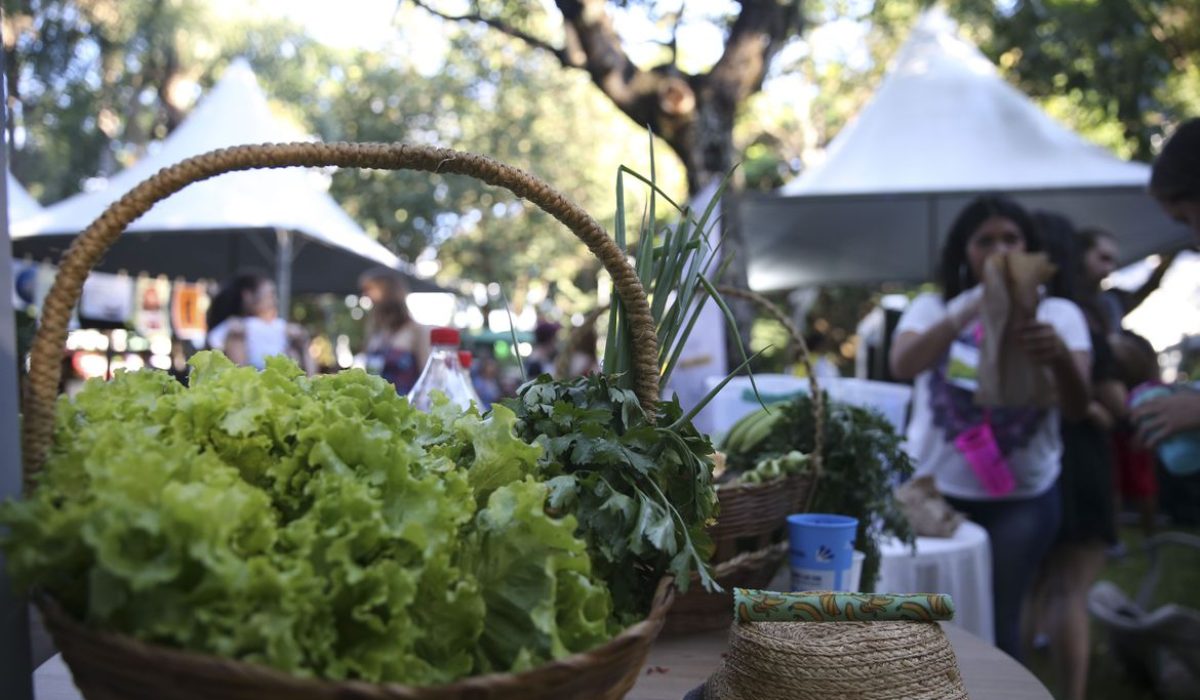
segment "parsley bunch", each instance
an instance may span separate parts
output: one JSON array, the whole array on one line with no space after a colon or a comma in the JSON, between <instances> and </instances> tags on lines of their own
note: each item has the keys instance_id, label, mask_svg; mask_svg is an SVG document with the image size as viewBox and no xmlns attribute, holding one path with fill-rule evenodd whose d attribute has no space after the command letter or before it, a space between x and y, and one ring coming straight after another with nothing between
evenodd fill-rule
<instances>
[{"instance_id":1,"label":"parsley bunch","mask_svg":"<svg viewBox=\"0 0 1200 700\"><path fill-rule=\"evenodd\" d=\"M706 566L713 545L703 528L715 516L716 498L712 482L712 444L687 421L674 425L683 414L677 401L658 403L659 422L650 424L634 393L599 375L555 382L545 375L522 386L517 397L503 403L517 415L516 434L543 447L537 475L550 487L548 506L555 515L574 514L581 535L586 542L596 575L607 582L613 597L614 611L626 622L644 615L659 577L671 571L681 589L687 586L694 571L707 589L715 586Z\"/></svg>"}]
</instances>

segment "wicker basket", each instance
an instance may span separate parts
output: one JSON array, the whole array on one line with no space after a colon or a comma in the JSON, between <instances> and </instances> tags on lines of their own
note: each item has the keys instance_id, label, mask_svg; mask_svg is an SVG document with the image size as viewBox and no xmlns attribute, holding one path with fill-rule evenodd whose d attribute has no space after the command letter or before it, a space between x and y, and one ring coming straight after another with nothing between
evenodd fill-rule
<instances>
[{"instance_id":1,"label":"wicker basket","mask_svg":"<svg viewBox=\"0 0 1200 700\"><path fill-rule=\"evenodd\" d=\"M720 594L701 591L698 577L693 575L688 593L678 596L667 617L663 635L677 635L726 628L730 623L734 602L732 592L734 588L762 589L769 585L787 553L788 544L785 540L754 552L746 552L715 566L713 576L723 590Z\"/></svg>"},{"instance_id":2,"label":"wicker basket","mask_svg":"<svg viewBox=\"0 0 1200 700\"><path fill-rule=\"evenodd\" d=\"M719 508L717 522L707 529L714 543L713 560L717 582L725 591L720 593L707 592L697 585L678 597L667 619L666 629L673 633L719 629L728 626L732 607L732 587L762 588L772 580L787 552L786 517L790 514L807 511L818 486L821 472L823 441L823 401L813 401L815 440L811 472L791 475L760 484L731 483L717 489ZM813 396L819 396L819 385L813 373L807 346L797 328L778 307L759 294L734 288L721 287L717 289L723 296L746 299L758 305L782 324L807 371Z\"/></svg>"},{"instance_id":3,"label":"wicker basket","mask_svg":"<svg viewBox=\"0 0 1200 700\"><path fill-rule=\"evenodd\" d=\"M812 473L790 475L759 484L734 483L718 488L717 492L720 509L716 523L707 529L715 544L713 562L724 562L747 552L758 551L785 538L786 516L806 511L808 502L815 490L817 475Z\"/></svg>"},{"instance_id":4,"label":"wicker basket","mask_svg":"<svg viewBox=\"0 0 1200 700\"><path fill-rule=\"evenodd\" d=\"M852 698L859 700L968 700L954 651L938 622L897 622L787 622L735 623L731 626L729 649L719 669L706 681L702 697L706 700L826 700L832 698Z\"/></svg>"},{"instance_id":5,"label":"wicker basket","mask_svg":"<svg viewBox=\"0 0 1200 700\"><path fill-rule=\"evenodd\" d=\"M596 221L545 182L519 170L480 156L446 149L398 144L293 143L244 146L214 151L164 169L116 201L74 241L60 263L60 272L43 306L42 321L33 343L23 430L26 486L30 487L52 444L55 407L68 320L89 272L128 225L161 200L192 183L230 172L261 168L333 166L462 174L509 190L551 214L575 233L604 264L626 309L632 332L635 392L651 418L659 395L656 334L646 295L625 255ZM673 582L668 577L659 582L648 617L600 647L521 673L478 676L434 688L303 679L258 665L143 643L133 639L86 628L68 616L49 596L36 596L47 624L83 695L90 700L379 700L524 699L621 698L634 685L673 599Z\"/></svg>"}]
</instances>

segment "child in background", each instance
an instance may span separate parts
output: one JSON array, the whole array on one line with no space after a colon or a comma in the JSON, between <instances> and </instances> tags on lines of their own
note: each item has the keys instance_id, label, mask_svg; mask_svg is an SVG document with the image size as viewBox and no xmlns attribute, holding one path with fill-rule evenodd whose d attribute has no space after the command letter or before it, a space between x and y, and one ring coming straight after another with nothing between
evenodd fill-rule
<instances>
[{"instance_id":1,"label":"child in background","mask_svg":"<svg viewBox=\"0 0 1200 700\"><path fill-rule=\"evenodd\" d=\"M1117 480L1116 498L1118 514L1123 501L1134 506L1137 510L1144 535L1148 537L1154 533L1157 507L1156 459L1154 453L1137 443L1135 430L1127 414L1121 416L1113 435ZM1129 390L1143 383L1160 381L1161 376L1156 352L1146 339L1129 331L1123 331L1109 339L1121 380ZM1118 544L1116 555L1124 553Z\"/></svg>"},{"instance_id":2,"label":"child in background","mask_svg":"<svg viewBox=\"0 0 1200 700\"><path fill-rule=\"evenodd\" d=\"M307 352L308 337L303 329L281 317L275 283L262 272L247 271L239 274L225 284L214 298L206 314L208 331L206 342L208 348L222 351L235 364L263 369L268 356L285 355L296 361L310 376L315 368Z\"/></svg>"}]
</instances>

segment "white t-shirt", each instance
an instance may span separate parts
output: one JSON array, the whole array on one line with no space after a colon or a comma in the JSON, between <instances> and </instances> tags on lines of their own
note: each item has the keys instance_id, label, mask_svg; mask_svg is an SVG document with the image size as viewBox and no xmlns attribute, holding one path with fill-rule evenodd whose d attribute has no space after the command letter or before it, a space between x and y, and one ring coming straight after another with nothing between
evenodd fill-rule
<instances>
[{"instance_id":1,"label":"white t-shirt","mask_svg":"<svg viewBox=\"0 0 1200 700\"><path fill-rule=\"evenodd\" d=\"M980 483L963 456L935 420L933 379L935 371L931 368L916 376L911 420L907 432L907 449L915 464L917 475L934 474L939 491L949 496L977 500L993 500ZM1016 488L1004 499L1032 498L1050 489L1059 475L1062 451L1058 409L1050 409L1032 428L1033 434L1024 444L1007 455L1007 462L1016 480ZM1085 318L1075 303L1059 298L1046 298L1038 306L1037 319L1054 327L1071 352L1091 352L1091 342ZM908 332L923 333L946 318L946 306L939 294L925 293L914 299L900 319L895 331L896 336ZM952 360L964 360L951 349ZM955 373L952 365L949 374Z\"/></svg>"},{"instance_id":2,"label":"white t-shirt","mask_svg":"<svg viewBox=\"0 0 1200 700\"><path fill-rule=\"evenodd\" d=\"M287 323L279 317L267 322L257 317L232 317L222 322L208 332L207 344L211 349L224 350L226 341L231 325L239 323L243 326L246 338L246 351L249 364L261 370L265 368L266 357L288 354Z\"/></svg>"}]
</instances>

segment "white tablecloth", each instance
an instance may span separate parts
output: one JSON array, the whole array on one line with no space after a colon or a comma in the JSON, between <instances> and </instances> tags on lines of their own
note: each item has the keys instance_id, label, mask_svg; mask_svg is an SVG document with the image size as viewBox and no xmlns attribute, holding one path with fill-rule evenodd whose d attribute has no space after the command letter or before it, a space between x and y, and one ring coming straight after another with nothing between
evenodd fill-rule
<instances>
[{"instance_id":1,"label":"white tablecloth","mask_svg":"<svg viewBox=\"0 0 1200 700\"><path fill-rule=\"evenodd\" d=\"M879 581L874 590L891 593L916 593L933 592L951 594L956 607L955 623L979 637L994 642L992 575L989 539L985 529L969 521L963 523L951 538L917 537L915 554L905 545L894 539L881 541L882 558Z\"/></svg>"}]
</instances>

